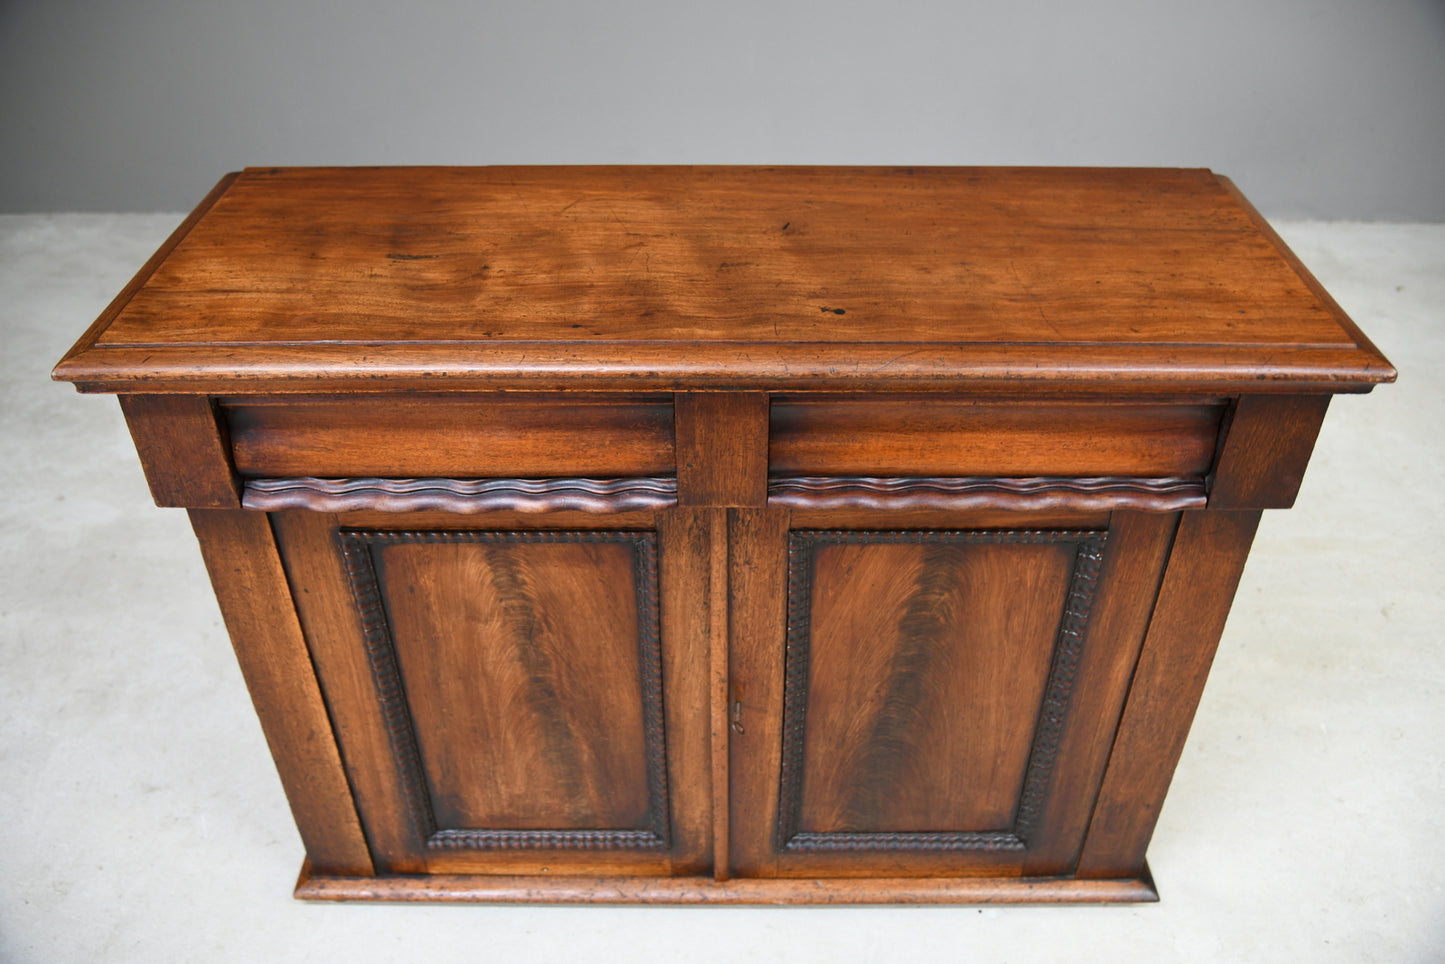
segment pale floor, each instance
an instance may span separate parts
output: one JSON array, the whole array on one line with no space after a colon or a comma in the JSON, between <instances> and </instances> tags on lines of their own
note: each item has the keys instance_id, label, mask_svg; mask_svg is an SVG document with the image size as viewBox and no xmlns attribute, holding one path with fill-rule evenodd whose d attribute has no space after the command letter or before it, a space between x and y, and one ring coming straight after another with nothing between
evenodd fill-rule
<instances>
[{"instance_id":1,"label":"pale floor","mask_svg":"<svg viewBox=\"0 0 1445 964\"><path fill-rule=\"evenodd\" d=\"M302 851L232 656L183 512L152 508L115 401L49 382L47 371L179 219L174 215L0 217L0 492L0 959L7 962L182 961L679 961L1388 961L1445 961L1445 525L1440 488L1445 476L1445 226L1294 223L1279 226L1302 258L1402 370L1400 384L1334 401L1295 510L1266 514L1195 725L1149 854L1163 903L1125 907L741 908L311 905L289 897Z\"/></svg>"}]
</instances>

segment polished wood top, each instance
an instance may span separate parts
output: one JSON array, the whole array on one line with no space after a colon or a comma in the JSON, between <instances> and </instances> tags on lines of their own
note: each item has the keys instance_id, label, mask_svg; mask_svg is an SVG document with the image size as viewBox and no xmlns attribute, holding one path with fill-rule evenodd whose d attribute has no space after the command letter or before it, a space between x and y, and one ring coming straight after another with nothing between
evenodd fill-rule
<instances>
[{"instance_id":1,"label":"polished wood top","mask_svg":"<svg viewBox=\"0 0 1445 964\"><path fill-rule=\"evenodd\" d=\"M933 168L575 167L417 168L252 169L227 177L59 366L55 376L97 391L259 391L691 388L785 387L791 390L1361 391L1394 377L1393 370L1226 180L1206 170Z\"/></svg>"}]
</instances>

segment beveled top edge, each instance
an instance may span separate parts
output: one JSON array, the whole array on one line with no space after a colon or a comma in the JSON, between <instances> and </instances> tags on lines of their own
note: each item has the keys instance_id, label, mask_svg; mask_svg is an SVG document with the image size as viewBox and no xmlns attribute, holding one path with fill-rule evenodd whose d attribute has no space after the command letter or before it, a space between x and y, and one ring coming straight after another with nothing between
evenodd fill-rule
<instances>
[{"instance_id":1,"label":"beveled top edge","mask_svg":"<svg viewBox=\"0 0 1445 964\"><path fill-rule=\"evenodd\" d=\"M352 346L308 345L271 356L258 352L239 359L204 348L175 349L160 356L148 349L97 349L63 362L54 375L87 392L221 394L321 394L337 392L644 391L648 392L754 390L785 392L964 392L986 394L1220 394L1365 392L1396 377L1394 370L1360 349L1292 348L1287 369L1276 358L1222 349L1161 352L1152 346L1089 346L1072 354L1066 364L1044 364L1026 346L868 345L830 353L812 345L776 346L765 352L755 345L732 345L730 355L700 362L682 350L627 351L635 345L578 351L577 346L528 344L483 355L460 349L445 355L392 345L359 352Z\"/></svg>"},{"instance_id":2,"label":"beveled top edge","mask_svg":"<svg viewBox=\"0 0 1445 964\"><path fill-rule=\"evenodd\" d=\"M739 387L802 391L1081 391L1358 392L1395 379L1395 371L1231 183L1206 169L989 167L647 166L600 165L593 167L250 168L224 178L54 369L53 378L75 382L82 391L220 393L235 392L560 390L720 390ZM280 176L325 183L332 177L360 178L359 184L395 183L411 174L465 179L480 171L496 176L583 178L602 172L641 179L697 173L742 179L765 174L911 179L912 174L978 178L1036 178L1056 187L1117 178L1188 184L1197 202L1206 180L1221 200L1195 203L1192 216L1208 209L1227 216L1230 234L1257 231L1308 291L1290 302L1332 318L1341 340L1314 344L1299 335L1315 330L1303 324L1287 331L1298 340L1271 343L1260 329L1249 334L1261 341L1218 343L1202 340L1082 342L1065 336L1049 343L982 335L978 340L840 341L717 339L657 338L597 337L562 340L504 337L496 340L436 341L402 335L379 342L333 337L292 340L270 333L264 342L230 343L184 339L152 344L104 337L110 327L192 232L237 185ZM1124 305L1132 313L1150 312L1150 301L1137 299ZM865 244L896 237L886 232L864 238ZM812 269L828 263L812 248ZM201 263L192 245L188 264ZM1114 194L1110 204L1132 195Z\"/></svg>"}]
</instances>

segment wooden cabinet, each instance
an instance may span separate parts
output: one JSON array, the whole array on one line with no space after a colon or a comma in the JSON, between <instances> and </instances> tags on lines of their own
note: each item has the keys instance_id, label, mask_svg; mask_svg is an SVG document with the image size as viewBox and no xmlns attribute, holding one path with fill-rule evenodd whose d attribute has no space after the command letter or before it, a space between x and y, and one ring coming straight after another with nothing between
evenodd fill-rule
<instances>
[{"instance_id":1,"label":"wooden cabinet","mask_svg":"<svg viewBox=\"0 0 1445 964\"><path fill-rule=\"evenodd\" d=\"M228 176L56 369L83 390L118 393L157 503L187 508L308 854L297 895L315 898L639 901L1141 900L1155 895L1143 858L1262 509L1291 505L1331 394L1366 391L1394 372L1230 186L1210 172L921 169L264 169Z\"/></svg>"}]
</instances>

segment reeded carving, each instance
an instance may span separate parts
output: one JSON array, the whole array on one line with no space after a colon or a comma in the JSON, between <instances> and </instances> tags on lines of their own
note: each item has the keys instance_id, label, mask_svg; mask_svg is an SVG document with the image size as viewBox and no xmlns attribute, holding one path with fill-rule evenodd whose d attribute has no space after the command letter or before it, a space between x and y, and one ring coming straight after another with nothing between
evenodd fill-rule
<instances>
[{"instance_id":1,"label":"reeded carving","mask_svg":"<svg viewBox=\"0 0 1445 964\"><path fill-rule=\"evenodd\" d=\"M342 532L340 546L348 578L359 615L370 669L396 765L411 831L423 840L436 831L435 818L399 670L398 663L375 572L368 540L363 533Z\"/></svg>"},{"instance_id":2,"label":"reeded carving","mask_svg":"<svg viewBox=\"0 0 1445 964\"><path fill-rule=\"evenodd\" d=\"M656 538L652 532L581 530L480 531L476 530L342 530L337 534L361 622L372 675L413 831L429 850L605 849L658 850L670 847L662 688ZM396 651L377 579L372 550L374 545L464 543L508 545L510 544L583 543L619 543L631 546L638 621L638 640L648 804L646 829L495 830L483 828L439 828L430 798L415 731L402 685Z\"/></svg>"},{"instance_id":3,"label":"reeded carving","mask_svg":"<svg viewBox=\"0 0 1445 964\"><path fill-rule=\"evenodd\" d=\"M433 832L427 841L427 849L432 850L563 849L574 850L648 850L666 846L666 841L653 830L595 830L527 831L465 830L449 829Z\"/></svg>"},{"instance_id":4,"label":"reeded carving","mask_svg":"<svg viewBox=\"0 0 1445 964\"><path fill-rule=\"evenodd\" d=\"M266 511L297 508L328 512L372 510L385 512L438 511L466 514L503 510L526 512L585 511L599 514L662 508L676 504L677 487L675 478L577 479L391 479L369 478L329 479L309 478L256 479L245 482L241 504L246 508Z\"/></svg>"},{"instance_id":5,"label":"reeded carving","mask_svg":"<svg viewBox=\"0 0 1445 964\"><path fill-rule=\"evenodd\" d=\"M1076 552L1075 565L1053 658L1024 786L1015 820L1015 832L1026 841L1030 838L1043 804L1048 778L1054 764L1084 640L1088 618L1094 600L1106 537L1103 532L1079 541Z\"/></svg>"},{"instance_id":6,"label":"reeded carving","mask_svg":"<svg viewBox=\"0 0 1445 964\"><path fill-rule=\"evenodd\" d=\"M955 531L951 530L799 530L788 534L788 597L780 785L776 846L785 853L822 853L864 850L926 852L1026 850L1044 804L1094 600L1107 532L1079 530ZM959 832L800 832L809 674L809 650L815 550L818 546L838 543L951 545L1064 543L1075 545L1074 562L1013 826L1007 831ZM917 622L912 611L904 618Z\"/></svg>"},{"instance_id":7,"label":"reeded carving","mask_svg":"<svg viewBox=\"0 0 1445 964\"><path fill-rule=\"evenodd\" d=\"M790 852L827 853L866 850L882 850L902 852L987 852L1016 851L1026 849L1026 842L1013 832L993 832L942 833L930 832L853 833L849 832L827 833L799 832L789 837L782 849Z\"/></svg>"},{"instance_id":8,"label":"reeded carving","mask_svg":"<svg viewBox=\"0 0 1445 964\"><path fill-rule=\"evenodd\" d=\"M1206 489L1201 479L1167 478L923 478L819 477L782 477L769 480L768 504L811 509L853 508L887 510L914 509L955 510L990 509L1016 509L1099 510L1134 509L1166 512L1205 506Z\"/></svg>"}]
</instances>

